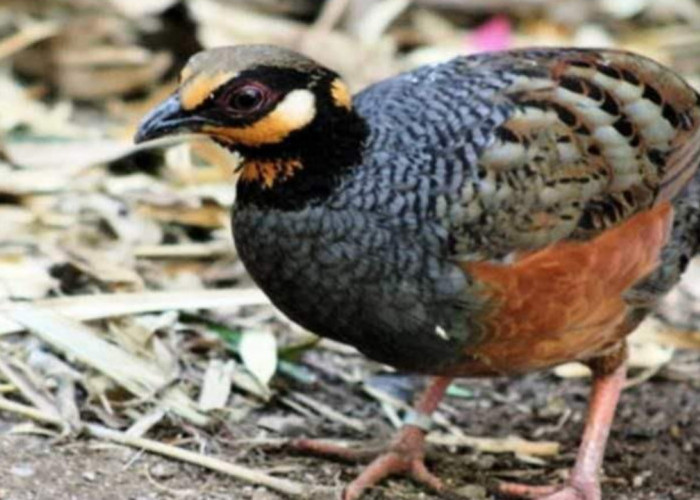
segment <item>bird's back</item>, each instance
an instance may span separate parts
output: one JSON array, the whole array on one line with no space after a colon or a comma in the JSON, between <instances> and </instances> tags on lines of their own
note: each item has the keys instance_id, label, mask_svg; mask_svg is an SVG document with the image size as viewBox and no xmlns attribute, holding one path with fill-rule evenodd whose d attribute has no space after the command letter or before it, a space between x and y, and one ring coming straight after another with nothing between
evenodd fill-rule
<instances>
[{"instance_id":1,"label":"bird's back","mask_svg":"<svg viewBox=\"0 0 700 500\"><path fill-rule=\"evenodd\" d=\"M482 253L487 260L516 251L537 249L564 238L586 239L663 200L672 200L692 176L700 160L700 111L698 94L673 72L646 58L624 52L575 49L530 49L457 58L449 62L425 67L379 83L358 94L356 106L372 127L368 168L397 171L413 182L429 176L433 186L419 192L436 198L424 205L446 224L456 241L458 254Z\"/></svg>"}]
</instances>

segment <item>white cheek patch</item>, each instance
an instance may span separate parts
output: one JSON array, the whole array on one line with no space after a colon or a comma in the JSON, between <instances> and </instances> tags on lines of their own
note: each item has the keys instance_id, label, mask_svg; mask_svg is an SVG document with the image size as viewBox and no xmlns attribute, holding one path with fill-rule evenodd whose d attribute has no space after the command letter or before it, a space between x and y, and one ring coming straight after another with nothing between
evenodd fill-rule
<instances>
[{"instance_id":1,"label":"white cheek patch","mask_svg":"<svg viewBox=\"0 0 700 500\"><path fill-rule=\"evenodd\" d=\"M316 114L315 96L311 91L304 89L297 89L287 94L270 115L274 117L284 124L289 132L303 128L313 120Z\"/></svg>"}]
</instances>

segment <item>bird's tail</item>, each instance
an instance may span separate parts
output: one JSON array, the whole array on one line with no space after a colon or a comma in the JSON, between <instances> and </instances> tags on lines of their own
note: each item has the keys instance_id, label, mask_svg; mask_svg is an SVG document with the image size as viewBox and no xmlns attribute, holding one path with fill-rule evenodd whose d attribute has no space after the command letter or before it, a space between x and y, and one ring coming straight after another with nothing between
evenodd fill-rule
<instances>
[{"instance_id":1,"label":"bird's tail","mask_svg":"<svg viewBox=\"0 0 700 500\"><path fill-rule=\"evenodd\" d=\"M673 200L674 214L674 222L672 232L667 244L661 253L659 266L647 277L628 291L629 298L641 305L651 305L668 292L677 284L693 257L700 254L700 169L685 187Z\"/></svg>"},{"instance_id":2,"label":"bird's tail","mask_svg":"<svg viewBox=\"0 0 700 500\"><path fill-rule=\"evenodd\" d=\"M688 257L691 258L700 254L700 170L698 170L690 182L682 196L680 202L679 225L685 228L687 232L687 239Z\"/></svg>"}]
</instances>

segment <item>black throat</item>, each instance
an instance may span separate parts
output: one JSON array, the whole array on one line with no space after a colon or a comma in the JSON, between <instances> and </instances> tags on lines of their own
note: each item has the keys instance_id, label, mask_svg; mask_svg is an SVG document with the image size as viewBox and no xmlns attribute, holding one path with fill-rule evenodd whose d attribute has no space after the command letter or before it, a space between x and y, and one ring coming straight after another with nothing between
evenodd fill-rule
<instances>
[{"instance_id":1,"label":"black throat","mask_svg":"<svg viewBox=\"0 0 700 500\"><path fill-rule=\"evenodd\" d=\"M245 162L272 163L283 165L287 162L294 162L298 167L289 169L289 176L281 172L270 187L259 181L253 181L242 178L238 180L236 203L239 207L249 205L291 211L322 202L331 195L343 179L353 168L361 163L368 132L366 121L354 111L330 105L320 107L317 115L311 123L301 130L293 132L280 143L257 148L247 147L237 147Z\"/></svg>"}]
</instances>

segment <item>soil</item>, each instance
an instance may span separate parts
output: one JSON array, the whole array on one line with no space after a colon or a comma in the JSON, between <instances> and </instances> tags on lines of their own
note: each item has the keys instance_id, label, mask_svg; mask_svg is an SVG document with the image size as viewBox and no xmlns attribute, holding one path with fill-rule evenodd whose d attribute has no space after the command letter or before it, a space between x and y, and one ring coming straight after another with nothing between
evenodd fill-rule
<instances>
[{"instance_id":1,"label":"soil","mask_svg":"<svg viewBox=\"0 0 700 500\"><path fill-rule=\"evenodd\" d=\"M13 423L8 415L0 415L0 500L130 500L189 499L278 500L283 497L259 487L245 485L215 473L118 446L74 437L58 441L28 435L2 434ZM457 452L443 448L430 450L429 467L463 498L497 500L502 498L485 490L499 480L509 479L538 484L560 481L573 461L583 422L588 385L584 380L562 380L545 373L512 380L462 380L459 385L474 392L472 397L449 397L443 410L468 434L494 437L515 434L528 439L558 441L563 448L559 456L537 465L509 455L480 454L466 448ZM622 397L607 452L603 482L603 498L618 500L700 500L700 385L697 379L674 381L662 376L627 390ZM338 486L355 476L362 466L343 464L311 457L296 456L278 448L267 449L259 445L241 444L243 438L304 436L361 440L389 436L392 431L379 405L354 386L334 380L326 372L313 390L314 397L369 424L370 431L364 436L327 421L306 416L300 425L284 425L281 433L265 432L256 424L264 417L299 423L299 417L276 400L235 425L218 425L206 434L196 431L197 440L190 439L190 447L205 444L207 453L302 482ZM366 495L366 500L434 500L441 498L399 477L385 482ZM282 379L280 392L287 386L310 393L310 387ZM183 434L167 436L167 430L158 430L158 439L182 440ZM310 352L316 366L326 361L323 354Z\"/></svg>"}]
</instances>

